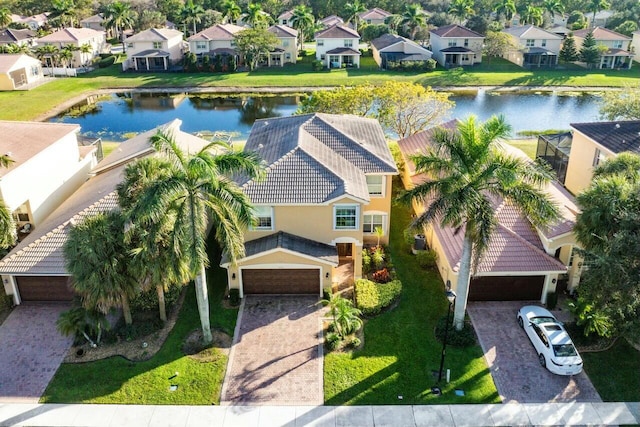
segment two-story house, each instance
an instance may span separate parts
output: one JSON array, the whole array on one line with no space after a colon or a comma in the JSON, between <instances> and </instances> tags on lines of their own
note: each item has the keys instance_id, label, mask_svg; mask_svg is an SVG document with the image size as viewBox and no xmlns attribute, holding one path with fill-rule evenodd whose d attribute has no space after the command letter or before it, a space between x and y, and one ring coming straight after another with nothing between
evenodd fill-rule
<instances>
[{"instance_id":1,"label":"two-story house","mask_svg":"<svg viewBox=\"0 0 640 427\"><path fill-rule=\"evenodd\" d=\"M383 131L377 120L345 115L312 114L280 118L261 119L255 122L244 149L258 154L266 164L266 178L261 181L239 179L239 183L256 208L258 219L245 233L245 257L232 264L224 257L221 264L228 272L229 286L240 290L241 296L254 293L291 294L321 294L323 288L330 287L344 266L349 266L354 279L362 276L361 252L365 244L376 243L374 231L377 226L385 231L380 243L388 243L392 177L398 173Z\"/></svg>"},{"instance_id":2,"label":"two-story house","mask_svg":"<svg viewBox=\"0 0 640 427\"><path fill-rule=\"evenodd\" d=\"M558 62L558 58L563 37L535 26L531 25L524 25L507 28L503 30L504 33L509 34L513 43L517 48L509 51L503 57L509 61L525 68L552 68L556 66Z\"/></svg>"},{"instance_id":3,"label":"two-story house","mask_svg":"<svg viewBox=\"0 0 640 427\"><path fill-rule=\"evenodd\" d=\"M288 10L279 15L277 19L278 21L278 25L282 25L291 26L291 19L293 16L293 12L292 10Z\"/></svg>"},{"instance_id":4,"label":"two-story house","mask_svg":"<svg viewBox=\"0 0 640 427\"><path fill-rule=\"evenodd\" d=\"M31 30L35 31L47 25L48 21L48 17L49 13L43 13L35 15L29 16L14 15L16 14L11 15L12 23L22 24L28 26Z\"/></svg>"},{"instance_id":5,"label":"two-story house","mask_svg":"<svg viewBox=\"0 0 640 427\"><path fill-rule=\"evenodd\" d=\"M373 8L359 14L360 20L368 25L378 25L385 24L388 17L393 15L389 12L384 10L376 7Z\"/></svg>"},{"instance_id":6,"label":"two-story house","mask_svg":"<svg viewBox=\"0 0 640 427\"><path fill-rule=\"evenodd\" d=\"M401 36L392 34L385 34L370 42L373 57L376 62L381 68L386 69L389 62L420 61L429 61L432 57L432 52L412 41Z\"/></svg>"},{"instance_id":7,"label":"two-story house","mask_svg":"<svg viewBox=\"0 0 640 427\"><path fill-rule=\"evenodd\" d=\"M87 65L102 52L105 46L105 33L87 28L64 28L36 40L38 45L52 45L62 50L65 46L69 46L75 49L72 53L73 56L69 65L73 68L79 68ZM55 66L52 56L50 55L43 58L44 65L49 66ZM82 46L88 46L87 51Z\"/></svg>"},{"instance_id":8,"label":"two-story house","mask_svg":"<svg viewBox=\"0 0 640 427\"><path fill-rule=\"evenodd\" d=\"M630 69L632 64L632 59L634 55L630 50L630 43L632 39L626 36L602 27L596 27L591 29L585 29L574 31L574 37L578 51L580 50L588 33L592 31L597 45L606 47L607 49L601 53L599 62L596 64L596 68L601 69L613 68L626 69Z\"/></svg>"},{"instance_id":9,"label":"two-story house","mask_svg":"<svg viewBox=\"0 0 640 427\"><path fill-rule=\"evenodd\" d=\"M634 61L639 62L640 62L640 30L632 32L632 39L630 51L635 54L634 55Z\"/></svg>"},{"instance_id":10,"label":"two-story house","mask_svg":"<svg viewBox=\"0 0 640 427\"><path fill-rule=\"evenodd\" d=\"M327 28L331 27L335 25L345 25L344 19L336 15L331 15L319 20L318 19L318 24L323 28Z\"/></svg>"},{"instance_id":11,"label":"two-story house","mask_svg":"<svg viewBox=\"0 0 640 427\"><path fill-rule=\"evenodd\" d=\"M289 63L295 64L297 61L298 50L297 39L298 33L296 30L285 25L275 25L268 28L268 31L274 34L278 39L278 44L275 49L270 52L267 63L268 66L284 66L284 64Z\"/></svg>"},{"instance_id":12,"label":"two-story house","mask_svg":"<svg viewBox=\"0 0 640 427\"><path fill-rule=\"evenodd\" d=\"M164 28L160 29L152 28L143 31L125 39L127 59L123 64L123 70L132 69L138 71L166 71L181 61L183 57L183 34L181 31Z\"/></svg>"},{"instance_id":13,"label":"two-story house","mask_svg":"<svg viewBox=\"0 0 640 427\"><path fill-rule=\"evenodd\" d=\"M0 91L21 90L31 88L45 81L41 62L37 59L25 54L2 54L0 57Z\"/></svg>"},{"instance_id":14,"label":"two-story house","mask_svg":"<svg viewBox=\"0 0 640 427\"><path fill-rule=\"evenodd\" d=\"M354 30L344 25L337 24L315 33L316 51L316 60L322 61L326 68L359 67L361 54L359 48L360 35Z\"/></svg>"},{"instance_id":15,"label":"two-story house","mask_svg":"<svg viewBox=\"0 0 640 427\"><path fill-rule=\"evenodd\" d=\"M447 68L452 67L467 66L482 63L482 52L484 40L484 36L461 25L454 24L440 27L434 30L430 31L430 43L433 54L433 58L442 66Z\"/></svg>"},{"instance_id":16,"label":"two-story house","mask_svg":"<svg viewBox=\"0 0 640 427\"><path fill-rule=\"evenodd\" d=\"M80 27L92 29L96 31L106 31L104 24L105 19L103 14L99 13L83 19L79 21Z\"/></svg>"},{"instance_id":17,"label":"two-story house","mask_svg":"<svg viewBox=\"0 0 640 427\"><path fill-rule=\"evenodd\" d=\"M0 30L0 46L7 46L11 45L24 46L33 46L37 37L37 33L35 31L28 29L15 29L8 28Z\"/></svg>"},{"instance_id":18,"label":"two-story house","mask_svg":"<svg viewBox=\"0 0 640 427\"><path fill-rule=\"evenodd\" d=\"M239 64L242 57L236 47L235 38L235 34L245 29L244 27L232 24L216 24L188 38L189 48L190 52L194 53L200 58L203 56L215 57L216 55L227 56L231 56L235 58L237 64Z\"/></svg>"}]
</instances>

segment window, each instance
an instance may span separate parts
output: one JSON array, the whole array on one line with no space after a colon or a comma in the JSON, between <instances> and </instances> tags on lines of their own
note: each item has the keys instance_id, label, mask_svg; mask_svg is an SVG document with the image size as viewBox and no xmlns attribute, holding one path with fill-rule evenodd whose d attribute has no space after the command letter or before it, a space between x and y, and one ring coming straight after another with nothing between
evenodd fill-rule
<instances>
[{"instance_id":1,"label":"window","mask_svg":"<svg viewBox=\"0 0 640 427\"><path fill-rule=\"evenodd\" d=\"M592 166L595 167L597 167L600 163L606 159L606 157L604 153L602 153L600 149L596 148L595 152Z\"/></svg>"},{"instance_id":2,"label":"window","mask_svg":"<svg viewBox=\"0 0 640 427\"><path fill-rule=\"evenodd\" d=\"M291 60L291 53L285 53L285 60Z\"/></svg>"},{"instance_id":3,"label":"window","mask_svg":"<svg viewBox=\"0 0 640 427\"><path fill-rule=\"evenodd\" d=\"M320 39L316 41L317 46L319 47L324 46L324 40Z\"/></svg>"},{"instance_id":4,"label":"window","mask_svg":"<svg viewBox=\"0 0 640 427\"><path fill-rule=\"evenodd\" d=\"M236 46L236 42L235 39L230 41L230 46L234 47Z\"/></svg>"},{"instance_id":5,"label":"window","mask_svg":"<svg viewBox=\"0 0 640 427\"><path fill-rule=\"evenodd\" d=\"M363 233L374 233L376 228L380 228L385 232L386 215L378 214L365 214L363 217Z\"/></svg>"},{"instance_id":6,"label":"window","mask_svg":"<svg viewBox=\"0 0 640 427\"><path fill-rule=\"evenodd\" d=\"M624 43L620 40L617 40L613 42L613 47L619 49L621 49L623 44Z\"/></svg>"},{"instance_id":7,"label":"window","mask_svg":"<svg viewBox=\"0 0 640 427\"><path fill-rule=\"evenodd\" d=\"M527 39L526 42L526 47L534 47L535 45L535 40L531 39Z\"/></svg>"},{"instance_id":8,"label":"window","mask_svg":"<svg viewBox=\"0 0 640 427\"><path fill-rule=\"evenodd\" d=\"M370 25L372 21L370 20L372 19L367 19L366 21L368 25Z\"/></svg>"},{"instance_id":9,"label":"window","mask_svg":"<svg viewBox=\"0 0 640 427\"><path fill-rule=\"evenodd\" d=\"M370 176L366 176L366 179L368 190L369 195L376 195L380 196L384 195L384 177L381 175L372 175Z\"/></svg>"},{"instance_id":10,"label":"window","mask_svg":"<svg viewBox=\"0 0 640 427\"><path fill-rule=\"evenodd\" d=\"M339 230L358 230L358 205L335 205L334 208L334 229Z\"/></svg>"},{"instance_id":11,"label":"window","mask_svg":"<svg viewBox=\"0 0 640 427\"><path fill-rule=\"evenodd\" d=\"M127 43L127 48L134 48L134 43Z\"/></svg>"},{"instance_id":12,"label":"window","mask_svg":"<svg viewBox=\"0 0 640 427\"><path fill-rule=\"evenodd\" d=\"M197 41L196 44L196 49L199 50L205 50L207 47L207 42L205 41Z\"/></svg>"},{"instance_id":13,"label":"window","mask_svg":"<svg viewBox=\"0 0 640 427\"><path fill-rule=\"evenodd\" d=\"M251 228L254 230L273 230L273 208L270 206L255 206L256 220Z\"/></svg>"},{"instance_id":14,"label":"window","mask_svg":"<svg viewBox=\"0 0 640 427\"><path fill-rule=\"evenodd\" d=\"M353 40L349 39L345 39L344 42L344 47L352 47L353 45Z\"/></svg>"},{"instance_id":15,"label":"window","mask_svg":"<svg viewBox=\"0 0 640 427\"><path fill-rule=\"evenodd\" d=\"M320 57L320 60L323 61L324 61L326 57L323 53Z\"/></svg>"},{"instance_id":16,"label":"window","mask_svg":"<svg viewBox=\"0 0 640 427\"><path fill-rule=\"evenodd\" d=\"M284 47L288 47L289 45L289 41L287 40L283 40L282 42L282 46Z\"/></svg>"},{"instance_id":17,"label":"window","mask_svg":"<svg viewBox=\"0 0 640 427\"><path fill-rule=\"evenodd\" d=\"M568 262L567 266L568 265L569 267L573 266L575 251L574 252L573 247L571 247L570 252L571 250Z\"/></svg>"},{"instance_id":18,"label":"window","mask_svg":"<svg viewBox=\"0 0 640 427\"><path fill-rule=\"evenodd\" d=\"M156 49L161 49L162 47L162 42L153 42L153 48Z\"/></svg>"},{"instance_id":19,"label":"window","mask_svg":"<svg viewBox=\"0 0 640 427\"><path fill-rule=\"evenodd\" d=\"M455 40L449 40L448 42L448 46L451 47L456 47L457 45L457 41Z\"/></svg>"},{"instance_id":20,"label":"window","mask_svg":"<svg viewBox=\"0 0 640 427\"><path fill-rule=\"evenodd\" d=\"M464 39L464 47L468 47L469 43L469 40L468 39Z\"/></svg>"},{"instance_id":21,"label":"window","mask_svg":"<svg viewBox=\"0 0 640 427\"><path fill-rule=\"evenodd\" d=\"M283 19L281 25L287 25L287 20L285 19Z\"/></svg>"},{"instance_id":22,"label":"window","mask_svg":"<svg viewBox=\"0 0 640 427\"><path fill-rule=\"evenodd\" d=\"M542 40L541 42L541 46L544 47L546 47L547 43L547 40Z\"/></svg>"}]
</instances>

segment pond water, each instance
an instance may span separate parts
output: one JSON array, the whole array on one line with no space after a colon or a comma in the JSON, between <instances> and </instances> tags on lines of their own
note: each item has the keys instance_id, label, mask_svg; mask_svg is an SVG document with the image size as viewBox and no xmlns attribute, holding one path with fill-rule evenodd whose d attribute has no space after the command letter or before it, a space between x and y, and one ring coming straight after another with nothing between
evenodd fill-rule
<instances>
[{"instance_id":1,"label":"pond water","mask_svg":"<svg viewBox=\"0 0 640 427\"><path fill-rule=\"evenodd\" d=\"M235 139L246 139L255 120L261 118L288 116L296 111L300 96L253 96L229 97L212 94L174 94L122 93L108 96L95 102L76 107L75 112L62 114L51 121L79 124L84 135L122 142L136 133L148 130L177 118L182 120L182 130L193 133L202 131L209 132L221 131L231 133ZM527 130L568 129L571 122L584 122L597 120L599 96L593 95L577 95L571 96L553 93L525 94L492 94L481 90L473 95L456 95L450 98L457 103L451 117L463 118L473 114L484 120L495 114L504 114L515 132Z\"/></svg>"}]
</instances>

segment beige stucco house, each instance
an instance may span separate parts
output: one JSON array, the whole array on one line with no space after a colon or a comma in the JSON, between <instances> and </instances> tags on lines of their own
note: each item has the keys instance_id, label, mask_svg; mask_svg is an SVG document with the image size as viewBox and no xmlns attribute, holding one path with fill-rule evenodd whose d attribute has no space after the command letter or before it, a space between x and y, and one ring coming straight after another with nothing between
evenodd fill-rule
<instances>
[{"instance_id":1,"label":"beige stucco house","mask_svg":"<svg viewBox=\"0 0 640 427\"><path fill-rule=\"evenodd\" d=\"M563 37L535 26L530 25L506 28L502 31L510 36L513 43L516 48L509 51L502 57L524 68L554 68L558 63L558 58Z\"/></svg>"},{"instance_id":2,"label":"beige stucco house","mask_svg":"<svg viewBox=\"0 0 640 427\"><path fill-rule=\"evenodd\" d=\"M378 25L385 24L388 17L392 16L392 13L382 9L375 7L359 14L360 20L368 25Z\"/></svg>"},{"instance_id":3,"label":"beige stucco house","mask_svg":"<svg viewBox=\"0 0 640 427\"><path fill-rule=\"evenodd\" d=\"M577 210L573 197L556 182L548 185L544 190L560 207L561 217L557 223L547 229L537 229L513 206L503 199L495 198L493 202L499 224L491 237L489 247L477 266L469 286L468 300L538 300L545 303L548 292L570 290L576 288L580 275L580 266L573 253L576 242L572 231ZM436 251L438 269L444 283L455 291L457 289L464 231L438 225L427 225L424 230L424 236L428 247ZM418 173L412 160L413 155L427 152L432 146L433 128L398 141L404 163L404 171L401 177L406 189L412 188L429 178L425 175ZM501 149L508 155L528 159L523 152L506 144L500 144ZM413 209L416 216L424 212L425 205L414 203ZM455 130L456 121L444 123L443 128Z\"/></svg>"},{"instance_id":4,"label":"beige stucco house","mask_svg":"<svg viewBox=\"0 0 640 427\"><path fill-rule=\"evenodd\" d=\"M8 28L0 30L0 46L8 46L12 45L23 46L34 46L37 35L35 31L28 29L15 29Z\"/></svg>"},{"instance_id":5,"label":"beige stucco house","mask_svg":"<svg viewBox=\"0 0 640 427\"><path fill-rule=\"evenodd\" d=\"M637 62L640 62L640 30L632 32L632 39L630 51L634 54L633 60Z\"/></svg>"},{"instance_id":6,"label":"beige stucco house","mask_svg":"<svg viewBox=\"0 0 640 427\"><path fill-rule=\"evenodd\" d=\"M597 45L608 48L602 52L598 63L595 68L602 69L613 68L630 69L632 64L634 55L630 50L631 38L603 27L596 27L594 28L578 30L574 31L574 37L578 51L580 50L583 44L584 40L588 33L592 31Z\"/></svg>"},{"instance_id":7,"label":"beige stucco house","mask_svg":"<svg viewBox=\"0 0 640 427\"><path fill-rule=\"evenodd\" d=\"M235 35L246 28L244 27L232 24L216 24L188 38L189 50L200 58L205 55L212 57L217 55L228 56L233 56L236 60L237 65L241 62L241 56L239 52L236 48Z\"/></svg>"},{"instance_id":8,"label":"beige stucco house","mask_svg":"<svg viewBox=\"0 0 640 427\"><path fill-rule=\"evenodd\" d=\"M36 30L44 26L48 23L48 17L49 13L43 13L30 16L24 16L13 14L11 16L12 22L14 23L26 25L32 30Z\"/></svg>"},{"instance_id":9,"label":"beige stucco house","mask_svg":"<svg viewBox=\"0 0 640 427\"><path fill-rule=\"evenodd\" d=\"M296 30L285 25L275 25L268 28L268 31L274 34L278 39L278 44L274 50L272 51L267 59L267 66L284 66L284 64L290 63L294 64L297 62L298 50L297 39L298 33Z\"/></svg>"},{"instance_id":10,"label":"beige stucco house","mask_svg":"<svg viewBox=\"0 0 640 427\"><path fill-rule=\"evenodd\" d=\"M79 49L72 52L73 56L70 65L73 68L77 68L82 67L88 64L104 50L105 44L105 32L87 28L64 28L36 40L38 45L52 45L62 50L65 46L72 46ZM43 63L47 66L54 66L50 57L44 57ZM90 46L87 52L80 49L84 45Z\"/></svg>"},{"instance_id":11,"label":"beige stucco house","mask_svg":"<svg viewBox=\"0 0 640 427\"><path fill-rule=\"evenodd\" d=\"M158 29L152 28L143 31L125 39L127 59L123 64L123 70L131 69L137 71L168 71L182 60L184 48L183 43L183 34L181 31L164 28Z\"/></svg>"},{"instance_id":12,"label":"beige stucco house","mask_svg":"<svg viewBox=\"0 0 640 427\"><path fill-rule=\"evenodd\" d=\"M467 66L482 63L482 52L484 40L484 36L461 25L453 24L440 27L434 30L430 31L430 41L433 58L442 66L447 68L452 67Z\"/></svg>"},{"instance_id":13,"label":"beige stucco house","mask_svg":"<svg viewBox=\"0 0 640 427\"><path fill-rule=\"evenodd\" d=\"M277 19L278 23L278 25L282 25L291 26L291 19L293 16L293 10L288 10L279 15Z\"/></svg>"},{"instance_id":14,"label":"beige stucco house","mask_svg":"<svg viewBox=\"0 0 640 427\"><path fill-rule=\"evenodd\" d=\"M325 29L315 33L316 53L316 60L322 61L326 68L333 68L352 67L359 68L361 55L359 48L360 35L353 29L340 24L336 24Z\"/></svg>"},{"instance_id":15,"label":"beige stucco house","mask_svg":"<svg viewBox=\"0 0 640 427\"><path fill-rule=\"evenodd\" d=\"M256 207L258 220L245 234L245 256L234 265L224 257L221 264L228 272L229 286L240 290L241 296L254 293L279 294L310 294L321 295L322 290L345 279L345 270L351 280L362 276L361 252L365 244L376 243L374 228L381 227L385 233L380 243L388 243L391 203L392 177L397 174L397 169L388 147L382 128L376 120L344 115L313 114L280 118L256 120L245 147L246 151L254 151L265 161L267 168L266 178L262 181L240 179L239 183Z\"/></svg>"},{"instance_id":16,"label":"beige stucco house","mask_svg":"<svg viewBox=\"0 0 640 427\"><path fill-rule=\"evenodd\" d=\"M41 62L37 59L27 55L21 54L2 54L0 57L0 91L5 91L21 89L25 89L44 81L44 77Z\"/></svg>"},{"instance_id":17,"label":"beige stucco house","mask_svg":"<svg viewBox=\"0 0 640 427\"><path fill-rule=\"evenodd\" d=\"M421 61L427 61L433 57L432 52L412 41L401 36L392 34L385 34L370 42L373 57L376 62L381 68L386 69L388 62Z\"/></svg>"},{"instance_id":18,"label":"beige stucco house","mask_svg":"<svg viewBox=\"0 0 640 427\"><path fill-rule=\"evenodd\" d=\"M87 28L92 29L96 31L106 31L104 24L105 20L103 14L99 13L83 19L78 22L82 28Z\"/></svg>"}]
</instances>

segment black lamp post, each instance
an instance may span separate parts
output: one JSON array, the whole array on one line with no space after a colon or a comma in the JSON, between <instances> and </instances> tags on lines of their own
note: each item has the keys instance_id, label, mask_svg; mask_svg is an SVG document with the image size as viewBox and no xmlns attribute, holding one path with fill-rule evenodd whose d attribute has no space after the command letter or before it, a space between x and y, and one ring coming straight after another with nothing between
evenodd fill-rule
<instances>
[{"instance_id":1,"label":"black lamp post","mask_svg":"<svg viewBox=\"0 0 640 427\"><path fill-rule=\"evenodd\" d=\"M438 377L438 384L442 379L443 370L446 352L446 348L448 335L448 331L450 322L450 317L452 306L454 305L456 298L456 293L451 290L446 290L446 296L449 303L446 322L442 348L441 359Z\"/></svg>"}]
</instances>

